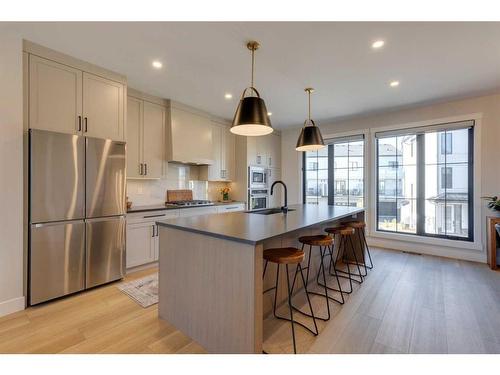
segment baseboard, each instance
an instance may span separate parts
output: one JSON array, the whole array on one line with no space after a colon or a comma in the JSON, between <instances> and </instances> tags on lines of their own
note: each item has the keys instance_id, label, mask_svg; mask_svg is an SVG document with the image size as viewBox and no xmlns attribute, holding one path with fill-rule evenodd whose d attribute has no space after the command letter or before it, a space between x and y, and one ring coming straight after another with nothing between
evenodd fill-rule
<instances>
[{"instance_id":1,"label":"baseboard","mask_svg":"<svg viewBox=\"0 0 500 375\"><path fill-rule=\"evenodd\" d=\"M25 298L23 297L16 297L18 298L11 299L6 301L0 302L0 317L19 311L24 310L25 308Z\"/></svg>"},{"instance_id":2,"label":"baseboard","mask_svg":"<svg viewBox=\"0 0 500 375\"><path fill-rule=\"evenodd\" d=\"M376 237L367 237L367 241L370 246L402 251L420 254L432 255L437 256L456 259L478 262L482 263L486 263L486 254L483 252L475 250L470 250L458 248L453 248L441 246L411 242L387 239Z\"/></svg>"}]
</instances>

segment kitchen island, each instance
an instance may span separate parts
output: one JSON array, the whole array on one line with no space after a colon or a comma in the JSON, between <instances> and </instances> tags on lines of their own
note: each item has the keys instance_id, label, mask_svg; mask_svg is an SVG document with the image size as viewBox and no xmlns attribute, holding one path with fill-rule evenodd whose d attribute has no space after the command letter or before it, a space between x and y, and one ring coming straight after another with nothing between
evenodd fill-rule
<instances>
[{"instance_id":1,"label":"kitchen island","mask_svg":"<svg viewBox=\"0 0 500 375\"><path fill-rule=\"evenodd\" d=\"M160 245L159 268L159 317L167 321L199 343L212 353L262 353L262 325L264 316L270 311L271 302L263 297L263 288L271 284L274 278L271 272L266 272L266 280L263 280L263 252L266 248L294 246L300 248L298 236L322 233L325 227L337 225L344 221L364 220L364 208L321 205L292 205L288 213L278 213L267 215L249 212L241 212L172 219L158 222ZM286 294L281 290L277 298L282 301Z\"/></svg>"}]
</instances>

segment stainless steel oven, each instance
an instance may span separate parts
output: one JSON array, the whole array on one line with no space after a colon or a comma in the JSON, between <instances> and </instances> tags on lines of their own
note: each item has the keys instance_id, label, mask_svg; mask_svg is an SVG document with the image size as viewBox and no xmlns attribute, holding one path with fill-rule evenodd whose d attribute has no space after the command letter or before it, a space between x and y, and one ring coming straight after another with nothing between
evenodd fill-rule
<instances>
[{"instance_id":1,"label":"stainless steel oven","mask_svg":"<svg viewBox=\"0 0 500 375\"><path fill-rule=\"evenodd\" d=\"M249 189L268 189L268 172L266 168L259 166L249 166Z\"/></svg>"},{"instance_id":2,"label":"stainless steel oven","mask_svg":"<svg viewBox=\"0 0 500 375\"><path fill-rule=\"evenodd\" d=\"M268 208L269 202L269 194L268 189L249 189L249 194L248 205L249 205L248 209L251 210L261 209Z\"/></svg>"}]
</instances>

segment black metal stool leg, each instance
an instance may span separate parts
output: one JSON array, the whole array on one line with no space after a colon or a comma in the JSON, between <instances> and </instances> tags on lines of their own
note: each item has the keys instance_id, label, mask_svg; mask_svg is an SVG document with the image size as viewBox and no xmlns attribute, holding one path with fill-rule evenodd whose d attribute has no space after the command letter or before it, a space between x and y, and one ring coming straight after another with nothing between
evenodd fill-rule
<instances>
[{"instance_id":1,"label":"black metal stool leg","mask_svg":"<svg viewBox=\"0 0 500 375\"><path fill-rule=\"evenodd\" d=\"M367 243L364 227L361 231L361 234L363 238L364 244L366 247L367 252L370 262L370 266L366 266L367 268L372 269L373 269L373 263L370 252L369 247Z\"/></svg>"},{"instance_id":2,"label":"black metal stool leg","mask_svg":"<svg viewBox=\"0 0 500 375\"><path fill-rule=\"evenodd\" d=\"M352 283L353 279L351 274L350 267L349 263L346 263L347 268L347 272L344 271L337 268L337 264L343 254L342 250L346 251L346 240L343 235L340 235L339 248L334 262L333 259L333 250L332 253L330 267L329 272L331 276L337 275L337 277L348 279L350 287L349 291L345 291L343 292L350 295L353 291L353 287ZM332 265L336 273L331 272ZM348 275L346 276L342 274ZM342 247L343 244L343 249Z\"/></svg>"},{"instance_id":3,"label":"black metal stool leg","mask_svg":"<svg viewBox=\"0 0 500 375\"><path fill-rule=\"evenodd\" d=\"M306 296L310 310L314 325L316 334L319 334L318 327L317 328L316 318L314 314L314 313L307 288L306 280L305 280L302 268L300 264L300 262L297 266L297 270L299 270L301 275L302 280L304 285L304 288ZM327 300L327 304L328 306L328 302Z\"/></svg>"},{"instance_id":4,"label":"black metal stool leg","mask_svg":"<svg viewBox=\"0 0 500 375\"><path fill-rule=\"evenodd\" d=\"M355 264L358 270L358 275L355 275L360 277L360 283L364 282L363 281L363 275L361 271L360 264L357 258L356 253L351 236L349 236L349 241L353 255L355 260Z\"/></svg>"},{"instance_id":5,"label":"black metal stool leg","mask_svg":"<svg viewBox=\"0 0 500 375\"><path fill-rule=\"evenodd\" d=\"M348 261L344 262L347 266L348 272L346 272L337 268L336 267L336 271L339 273L339 277L348 278L349 278L350 282L351 290L352 292L352 281L353 281L360 284L363 282L363 278L359 265L352 241L351 237L349 236L350 245L353 256L355 260L353 265L356 265L358 269L358 274L354 273L351 273L350 268L350 262ZM343 242L345 252L347 252L347 238L345 238ZM359 280L355 278L354 277L354 276L359 277ZM337 257L337 262L339 259L339 257ZM349 276L344 276L347 274ZM344 236L340 237L343 238ZM340 250L339 253L340 255Z\"/></svg>"},{"instance_id":6,"label":"black metal stool leg","mask_svg":"<svg viewBox=\"0 0 500 375\"><path fill-rule=\"evenodd\" d=\"M356 233L357 231L357 235L362 251L361 253L362 257L362 263L364 270L364 274L363 272L362 276L367 276L367 271L365 255L365 245L361 237L361 228L355 229Z\"/></svg>"},{"instance_id":7,"label":"black metal stool leg","mask_svg":"<svg viewBox=\"0 0 500 375\"><path fill-rule=\"evenodd\" d=\"M324 260L324 256L328 248L330 256L332 253L329 246L326 246L321 254L321 264L318 270L316 281L318 285L325 288L325 294L315 293L340 304L344 303L343 293L341 288L340 283L337 278L339 289L337 289L327 286L325 273ZM341 293L342 301L338 300L332 296L328 296L327 290L335 291ZM323 285L319 280L321 272L323 275ZM328 308L328 315L330 318L330 312ZM335 277L337 272L334 272ZM320 247L320 251L322 250Z\"/></svg>"},{"instance_id":8,"label":"black metal stool leg","mask_svg":"<svg viewBox=\"0 0 500 375\"><path fill-rule=\"evenodd\" d=\"M269 291L274 289L275 290L273 306L273 314L275 318L282 320L289 321L290 323L290 319L277 315L276 311L277 303L277 297L279 278L279 272L280 268L278 263L277 265L277 269L276 282L275 287L270 288L263 292L266 293ZM318 331L315 332L308 327L306 325L296 321L294 323L302 327L307 330L314 335L318 335ZM304 315L311 316L301 311L292 305L291 304L291 308L299 312ZM288 266L287 264L287 282L289 283ZM298 269L296 269L295 276L297 273ZM290 287L290 290L293 294L293 291ZM287 286L289 287L291 286L290 285Z\"/></svg>"},{"instance_id":9,"label":"black metal stool leg","mask_svg":"<svg viewBox=\"0 0 500 375\"><path fill-rule=\"evenodd\" d=\"M307 290L308 285L308 281L309 273L311 258L312 247L310 244L309 249L309 257L308 264L306 268L307 272L306 273L306 277L304 283L304 287L307 294L311 294L326 297L326 301L328 314L327 318L319 317L315 317L314 314L310 314L306 313L295 307L293 307L295 311L301 314L309 317L314 319L318 319L324 321L328 321L330 318L330 310L329 306L328 299L329 298L337 302L340 302L330 297L324 295L324 294L312 291ZM295 283L295 279L297 275L297 270L294 276L294 282L292 285L292 295L293 293ZM320 248L321 261L323 262L323 258L321 249L321 245ZM301 271L305 268L301 267ZM306 297L309 299L309 296Z\"/></svg>"},{"instance_id":10,"label":"black metal stool leg","mask_svg":"<svg viewBox=\"0 0 500 375\"><path fill-rule=\"evenodd\" d=\"M290 316L291 325L293 342L294 354L296 354L296 347L295 330L294 325L295 323L293 317L293 310L291 300L291 288L290 284L289 275L288 264L286 264L286 274L287 282L288 296L288 300Z\"/></svg>"}]
</instances>

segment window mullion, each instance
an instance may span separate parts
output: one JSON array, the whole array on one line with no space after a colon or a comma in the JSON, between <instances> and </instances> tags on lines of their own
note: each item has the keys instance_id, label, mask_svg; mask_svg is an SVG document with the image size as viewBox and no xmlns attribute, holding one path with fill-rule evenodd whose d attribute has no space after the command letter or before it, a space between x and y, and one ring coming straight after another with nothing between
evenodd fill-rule
<instances>
[{"instance_id":1,"label":"window mullion","mask_svg":"<svg viewBox=\"0 0 500 375\"><path fill-rule=\"evenodd\" d=\"M416 214L417 216L416 235L425 235L425 135L423 134L416 135L417 151L416 163L417 167L417 200L416 204L417 212Z\"/></svg>"}]
</instances>

